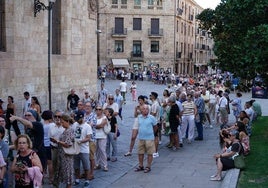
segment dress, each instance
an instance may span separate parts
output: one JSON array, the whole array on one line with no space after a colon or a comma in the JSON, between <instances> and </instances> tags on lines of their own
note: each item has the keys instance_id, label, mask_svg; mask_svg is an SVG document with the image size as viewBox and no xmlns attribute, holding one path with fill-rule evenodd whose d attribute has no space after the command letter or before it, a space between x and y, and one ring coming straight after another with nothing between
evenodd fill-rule
<instances>
[{"instance_id":1,"label":"dress","mask_svg":"<svg viewBox=\"0 0 268 188\"><path fill-rule=\"evenodd\" d=\"M59 181L64 183L71 184L72 184L74 176L73 159L73 155L66 155L61 145L59 145L59 151L58 160L60 164L59 165ZM72 141L73 143L75 136L74 131L71 127L67 129L66 129L60 137L60 141L63 142L64 142L69 145L72 145Z\"/></svg>"}]
</instances>

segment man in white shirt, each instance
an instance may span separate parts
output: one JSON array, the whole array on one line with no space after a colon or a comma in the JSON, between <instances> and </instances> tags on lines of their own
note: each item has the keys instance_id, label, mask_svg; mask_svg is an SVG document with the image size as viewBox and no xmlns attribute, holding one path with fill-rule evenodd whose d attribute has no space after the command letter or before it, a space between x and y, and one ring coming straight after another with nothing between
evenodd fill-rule
<instances>
[{"instance_id":1,"label":"man in white shirt","mask_svg":"<svg viewBox=\"0 0 268 188\"><path fill-rule=\"evenodd\" d=\"M76 155L74 155L74 159L75 179L75 185L78 185L80 182L80 163L82 160L83 167L85 172L86 180L84 184L84 187L88 187L89 185L90 176L89 171L90 171L89 154L90 152L89 147L89 143L91 140L92 130L91 126L84 122L84 112L82 111L77 111L74 118L76 122L73 124L73 128L75 131L75 138L80 146L80 153Z\"/></svg>"},{"instance_id":2,"label":"man in white shirt","mask_svg":"<svg viewBox=\"0 0 268 188\"><path fill-rule=\"evenodd\" d=\"M26 112L29 110L31 104L31 100L30 93L27 91L25 91L24 94L25 102L24 100L23 111L23 116L25 113Z\"/></svg>"},{"instance_id":3,"label":"man in white shirt","mask_svg":"<svg viewBox=\"0 0 268 188\"><path fill-rule=\"evenodd\" d=\"M127 90L127 83L125 82L125 78L122 78L122 82L120 84L120 91L122 96L124 100L125 101L126 101L125 94L126 96Z\"/></svg>"},{"instance_id":4,"label":"man in white shirt","mask_svg":"<svg viewBox=\"0 0 268 188\"><path fill-rule=\"evenodd\" d=\"M112 108L114 111L113 115L116 116L117 116L119 112L119 108L118 105L114 100L114 96L111 94L109 94L108 97L108 102L107 102L103 105L103 109L110 108Z\"/></svg>"}]
</instances>

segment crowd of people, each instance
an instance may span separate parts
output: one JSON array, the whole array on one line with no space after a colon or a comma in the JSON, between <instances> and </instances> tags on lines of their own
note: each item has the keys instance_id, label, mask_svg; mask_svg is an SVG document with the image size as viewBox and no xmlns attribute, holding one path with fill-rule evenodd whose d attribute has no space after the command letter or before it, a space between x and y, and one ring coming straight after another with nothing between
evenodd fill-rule
<instances>
[{"instance_id":1,"label":"crowd of people","mask_svg":"<svg viewBox=\"0 0 268 188\"><path fill-rule=\"evenodd\" d=\"M85 91L84 99L80 99L73 88L67 98L66 111L57 110L53 112L49 110L42 111L38 98L34 96L31 97L29 92L24 92L24 98L23 117L17 115L13 97L9 95L7 107L4 111L3 105L4 101L0 99L1 110L0 119L0 143L1 147L0 158L0 181L1 187L8 187L8 179L7 174L8 162L12 161L11 172L15 174L15 187L29 187L40 186L43 182L43 175L47 176L50 184L58 188L60 183L65 183L67 187L81 184L80 179L85 178L84 187L90 186L90 181L94 179L94 171L101 169L108 173L108 161L116 162L118 156L117 139L120 135L117 119L123 119L122 112L123 106L126 102L126 93L130 91L132 101L137 101L134 111L132 133L130 137L130 143L129 150L123 155L126 157L131 156L136 139L138 140L137 147L139 165L134 171L147 173L151 171L153 158L160 157L158 147L162 142L162 136L169 136L169 143L165 146L175 152L186 145L204 139L203 128L209 128L220 127L219 139L222 147L222 152L215 155L217 167L217 173L210 178L214 181L220 181L222 171L234 168L233 157L239 154L247 155L250 151L249 139L252 133L251 129L252 123L261 113L260 105L253 100L246 102L244 106L241 100L242 94L238 92L233 100L229 98L230 91L224 88L222 84L215 83L213 77L203 77L193 81L191 77L182 77L177 84L169 85L161 94L153 90L149 96L141 95L137 96L137 85L134 80L129 87L124 77L112 95L105 87L105 81L102 82L96 99L89 96L89 92ZM79 154L67 155L65 149L73 146L76 141L80 149ZM232 125L229 121L229 116L231 112L237 122ZM19 123L24 125L23 132L18 128ZM143 159L147 154L147 163L145 167ZM111 128L107 133L104 129L105 125ZM15 157L11 150L17 150ZM195 127L198 132L195 136Z\"/></svg>"}]
</instances>

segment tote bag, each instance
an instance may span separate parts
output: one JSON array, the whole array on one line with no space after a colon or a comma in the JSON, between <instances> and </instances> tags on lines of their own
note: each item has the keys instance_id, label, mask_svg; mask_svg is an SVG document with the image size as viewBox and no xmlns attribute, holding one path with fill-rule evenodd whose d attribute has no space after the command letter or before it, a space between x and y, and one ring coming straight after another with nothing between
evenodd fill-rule
<instances>
[{"instance_id":1,"label":"tote bag","mask_svg":"<svg viewBox=\"0 0 268 188\"><path fill-rule=\"evenodd\" d=\"M73 143L73 145L67 148L65 147L63 147L63 149L65 153L65 154L70 155L76 155L80 153L80 147L77 141L75 140Z\"/></svg>"}]
</instances>

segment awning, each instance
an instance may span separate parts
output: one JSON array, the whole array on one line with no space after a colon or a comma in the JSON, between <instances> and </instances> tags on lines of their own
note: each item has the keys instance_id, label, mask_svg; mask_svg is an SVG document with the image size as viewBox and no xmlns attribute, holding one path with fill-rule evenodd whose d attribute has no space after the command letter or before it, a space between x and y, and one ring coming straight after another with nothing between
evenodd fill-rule
<instances>
[{"instance_id":1,"label":"awning","mask_svg":"<svg viewBox=\"0 0 268 188\"><path fill-rule=\"evenodd\" d=\"M129 67L129 63L127 59L112 59L113 66L116 67Z\"/></svg>"}]
</instances>

